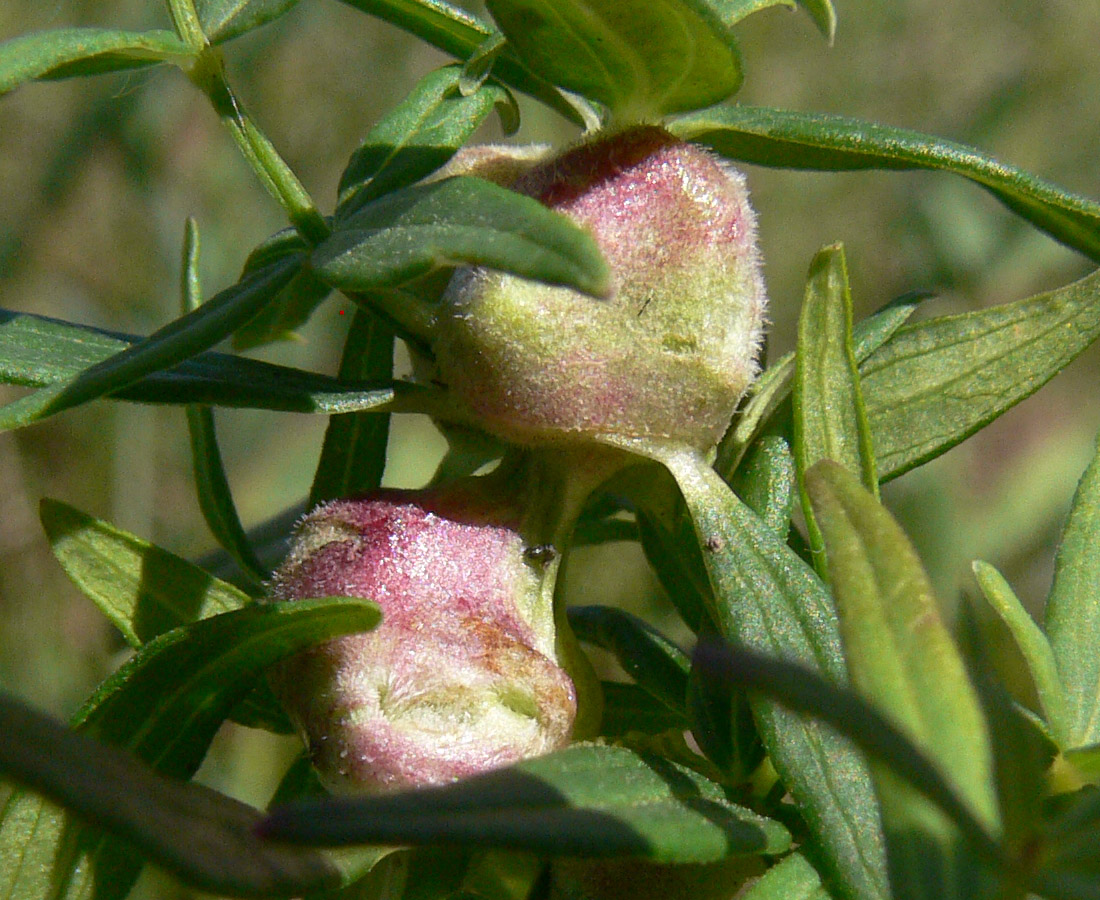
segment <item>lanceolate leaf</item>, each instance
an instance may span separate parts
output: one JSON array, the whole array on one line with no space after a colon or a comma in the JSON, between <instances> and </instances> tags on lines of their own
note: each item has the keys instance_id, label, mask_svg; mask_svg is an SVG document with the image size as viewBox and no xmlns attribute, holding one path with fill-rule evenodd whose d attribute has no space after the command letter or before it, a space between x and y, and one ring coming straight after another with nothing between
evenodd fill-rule
<instances>
[{"instance_id":1,"label":"lanceolate leaf","mask_svg":"<svg viewBox=\"0 0 1100 900\"><path fill-rule=\"evenodd\" d=\"M121 632L131 646L138 647L166 631L210 616L243 608L252 601L246 594L177 556L57 500L43 499L40 508L41 520L52 550L65 572L82 592L91 599Z\"/></svg>"},{"instance_id":2,"label":"lanceolate leaf","mask_svg":"<svg viewBox=\"0 0 1100 900\"><path fill-rule=\"evenodd\" d=\"M818 29L831 44L836 28L836 14L831 0L776 0L709 0L709 4L719 15L724 22L730 25L735 24L753 13L771 7L780 5L792 8L800 6L810 15Z\"/></svg>"},{"instance_id":3,"label":"lanceolate leaf","mask_svg":"<svg viewBox=\"0 0 1100 900\"><path fill-rule=\"evenodd\" d=\"M417 409L418 398L431 392L403 382L345 380L246 358L208 351L191 358L170 369L149 375L110 396L145 403L198 403L228 407L329 414L366 410ZM139 336L121 334L34 315L0 310L0 383L38 387L57 384L143 340Z\"/></svg>"},{"instance_id":4,"label":"lanceolate leaf","mask_svg":"<svg viewBox=\"0 0 1100 900\"><path fill-rule=\"evenodd\" d=\"M488 23L446 0L342 0L348 5L392 23L456 58L465 61L479 52L487 40L498 31ZM510 86L537 98L561 114L582 125L581 118L571 105L552 84L526 67L511 49L506 47L494 62L493 75Z\"/></svg>"},{"instance_id":5,"label":"lanceolate leaf","mask_svg":"<svg viewBox=\"0 0 1100 900\"><path fill-rule=\"evenodd\" d=\"M564 284L599 297L609 290L609 271L592 236L564 217L536 201L475 177L454 177L399 190L367 205L343 223L315 251L313 261L318 275L340 290L365 291L396 287L441 266L467 264L484 265L553 284Z\"/></svg>"},{"instance_id":6,"label":"lanceolate leaf","mask_svg":"<svg viewBox=\"0 0 1100 900\"><path fill-rule=\"evenodd\" d=\"M1100 451L1084 473L1078 488L1057 555L1054 582L1046 609L1046 630L1066 695L1067 723L1067 745L1071 748L1100 743L1100 655L1096 652L1100 642L1100 557L1097 552L1100 542Z\"/></svg>"},{"instance_id":7,"label":"lanceolate leaf","mask_svg":"<svg viewBox=\"0 0 1100 900\"><path fill-rule=\"evenodd\" d=\"M206 891L239 896L292 896L340 884L340 869L320 852L262 842L252 832L261 815L258 811L199 785L161 777L121 750L72 731L6 697L0 695L0 726L5 738L0 744L0 772L72 810L80 818L125 840L148 859ZM18 793L5 810L0 839L8 828L26 828L36 835L36 843L18 855L7 841L0 842L0 895L6 898L60 896L51 889L63 877L51 878L61 828L73 826L33 795ZM97 898L121 895L117 887L107 884L93 892ZM42 867L38 872L28 871L38 860ZM90 895L94 885L86 884Z\"/></svg>"},{"instance_id":8,"label":"lanceolate leaf","mask_svg":"<svg viewBox=\"0 0 1100 900\"><path fill-rule=\"evenodd\" d=\"M839 116L744 106L727 106L685 115L668 126L680 137L707 145L730 158L767 166L834 171L869 169L931 169L954 173L970 179L992 193L1011 210L1060 241L1100 262L1100 204L1064 191L1025 172L999 162L974 148L907 130Z\"/></svg>"},{"instance_id":9,"label":"lanceolate leaf","mask_svg":"<svg viewBox=\"0 0 1100 900\"><path fill-rule=\"evenodd\" d=\"M787 848L790 838L782 826L729 802L718 785L670 761L644 756L619 747L576 745L564 751L463 780L451 785L362 799L332 799L277 809L262 827L262 834L280 840L321 845L368 843L442 843L483 848L489 846L565 856L606 857L630 855L667 863L710 862L740 854L773 854Z\"/></svg>"},{"instance_id":10,"label":"lanceolate leaf","mask_svg":"<svg viewBox=\"0 0 1100 900\"><path fill-rule=\"evenodd\" d=\"M344 219L367 203L395 190L412 184L440 168L463 146L494 108L507 102L507 91L494 84L482 84L473 93L465 94L460 91L463 68L454 64L434 71L423 78L405 100L385 116L371 131L364 142L352 155L340 179L337 218Z\"/></svg>"},{"instance_id":11,"label":"lanceolate leaf","mask_svg":"<svg viewBox=\"0 0 1100 900\"><path fill-rule=\"evenodd\" d=\"M246 277L235 285L221 292L198 309L172 322L138 343L83 371L75 377L46 387L0 408L0 430L20 427L66 409L85 403L126 387L146 375L171 367L217 343L254 316L286 283L302 264L301 257L289 257L278 261Z\"/></svg>"},{"instance_id":12,"label":"lanceolate leaf","mask_svg":"<svg viewBox=\"0 0 1100 900\"><path fill-rule=\"evenodd\" d=\"M835 683L844 683L846 675L836 616L822 582L791 549L732 493L714 470L694 451L649 442L631 444L631 450L662 461L673 475L687 504L713 589L715 609L711 612L722 636L732 642L805 664ZM753 703L760 733L771 760L804 815L824 870L846 898L882 898L887 896L884 847L877 805L863 758L847 743L818 722L795 715L773 701L761 698Z\"/></svg>"},{"instance_id":13,"label":"lanceolate leaf","mask_svg":"<svg viewBox=\"0 0 1100 900\"><path fill-rule=\"evenodd\" d=\"M800 853L796 851L771 868L742 895L742 900L827 900L828 892L822 883L819 875L810 862Z\"/></svg>"},{"instance_id":14,"label":"lanceolate leaf","mask_svg":"<svg viewBox=\"0 0 1100 900\"><path fill-rule=\"evenodd\" d=\"M161 774L185 780L196 772L218 727L266 669L285 655L342 634L371 630L381 617L376 606L368 601L332 598L282 604L256 605L175 629L148 643L96 691L72 724L86 735L126 749ZM36 839L36 830L44 829L55 843L47 858L55 858L64 828L55 819L61 814L31 794L20 794L9 803L0 826L0 859L27 859L10 876L16 896L40 896L51 884L66 884L65 898L86 897L99 871L110 871L109 886L97 885L96 900L124 897L142 862L124 847L91 830L67 834L76 850L63 858L69 871L54 872L35 864L46 852Z\"/></svg>"},{"instance_id":15,"label":"lanceolate leaf","mask_svg":"<svg viewBox=\"0 0 1100 900\"><path fill-rule=\"evenodd\" d=\"M886 344L860 364L867 415L871 428L880 478L893 478L949 449L1037 390L1100 336L1100 273L1096 273L1056 291L1000 306L961 315L938 318L901 328Z\"/></svg>"},{"instance_id":16,"label":"lanceolate leaf","mask_svg":"<svg viewBox=\"0 0 1100 900\"><path fill-rule=\"evenodd\" d=\"M380 486L385 468L390 422L388 415L368 415L364 413L348 413L330 418L310 495L310 505L314 506L325 501L367 492ZM340 366L340 377L385 379L393 376L394 332L375 315L360 306L355 313L346 342Z\"/></svg>"},{"instance_id":17,"label":"lanceolate leaf","mask_svg":"<svg viewBox=\"0 0 1100 900\"><path fill-rule=\"evenodd\" d=\"M487 7L512 45L529 68L558 85L604 105L618 122L651 121L664 115L715 104L733 93L741 84L740 62L732 39L722 22L705 3L683 0L488 0Z\"/></svg>"},{"instance_id":18,"label":"lanceolate leaf","mask_svg":"<svg viewBox=\"0 0 1100 900\"><path fill-rule=\"evenodd\" d=\"M834 462L823 460L806 473L806 486L825 542L830 576L838 608L848 666L854 686L898 725L948 777L988 832L996 833L1000 826L989 735L976 691L968 677L962 658L941 618L926 575L904 533L874 496L861 487L856 477ZM893 888L897 897L929 898L966 895L976 876L953 824L935 815L928 802L878 765L873 769L882 809Z\"/></svg>"},{"instance_id":19,"label":"lanceolate leaf","mask_svg":"<svg viewBox=\"0 0 1100 900\"><path fill-rule=\"evenodd\" d=\"M825 573L822 541L804 485L805 472L820 459L831 459L863 478L864 484L877 493L878 483L852 338L852 303L843 248L836 244L819 252L812 261L799 323L794 390L794 453L798 469L811 548L815 553L815 565L820 573Z\"/></svg>"},{"instance_id":20,"label":"lanceolate leaf","mask_svg":"<svg viewBox=\"0 0 1100 900\"><path fill-rule=\"evenodd\" d=\"M994 567L981 561L974 561L972 568L984 596L1010 631L1028 667L1046 721L1055 739L1061 745L1069 747L1065 694L1051 646L1046 636L1019 600L1009 584Z\"/></svg>"},{"instance_id":21,"label":"lanceolate leaf","mask_svg":"<svg viewBox=\"0 0 1100 900\"><path fill-rule=\"evenodd\" d=\"M31 33L0 43L0 97L23 83L37 79L69 77L136 68L167 60L184 60L191 55L189 47L170 31L133 32L94 28L71 28Z\"/></svg>"},{"instance_id":22,"label":"lanceolate leaf","mask_svg":"<svg viewBox=\"0 0 1100 900\"><path fill-rule=\"evenodd\" d=\"M220 43L234 38L274 20L292 9L300 0L195 0L195 6L203 32L211 43Z\"/></svg>"}]
</instances>

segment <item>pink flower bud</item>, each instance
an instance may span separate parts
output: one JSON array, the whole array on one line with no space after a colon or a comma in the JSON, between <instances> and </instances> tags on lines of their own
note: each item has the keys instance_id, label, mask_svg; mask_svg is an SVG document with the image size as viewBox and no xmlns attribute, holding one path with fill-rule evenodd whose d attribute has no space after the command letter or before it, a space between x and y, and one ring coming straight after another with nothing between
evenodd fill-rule
<instances>
[{"instance_id":1,"label":"pink flower bud","mask_svg":"<svg viewBox=\"0 0 1100 900\"><path fill-rule=\"evenodd\" d=\"M272 598L277 601L337 595L374 599L383 611L383 622L371 633L335 639L289 659L274 671L271 684L307 740L314 764L326 785L335 791L374 790L444 782L557 749L569 742L576 706L573 683L556 661L553 612L544 583L545 560L526 546L515 528L515 515L464 486L417 492L384 491L359 499L335 501L318 507L300 523L293 550L273 580Z\"/></svg>"},{"instance_id":2,"label":"pink flower bud","mask_svg":"<svg viewBox=\"0 0 1100 900\"><path fill-rule=\"evenodd\" d=\"M483 268L459 270L445 294L433 343L441 379L486 428L520 444L587 442L602 435L671 438L705 449L716 443L728 425L738 401L754 378L766 300L756 246L755 223L742 176L711 154L656 127L638 127L577 146L556 159L535 165L512 185L591 230L613 271L613 294L606 301Z\"/></svg>"}]
</instances>

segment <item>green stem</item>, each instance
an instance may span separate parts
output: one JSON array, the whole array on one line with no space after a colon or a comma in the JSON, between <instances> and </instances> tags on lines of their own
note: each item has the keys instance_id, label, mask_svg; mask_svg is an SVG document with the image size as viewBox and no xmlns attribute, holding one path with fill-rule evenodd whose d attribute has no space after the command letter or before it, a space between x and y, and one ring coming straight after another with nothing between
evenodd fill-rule
<instances>
[{"instance_id":1,"label":"green stem","mask_svg":"<svg viewBox=\"0 0 1100 900\"><path fill-rule=\"evenodd\" d=\"M219 116L228 127L242 153L261 182L269 192L283 207L290 221L308 243L313 247L328 237L330 230L307 191L289 166L278 153L274 146L247 114L228 82L222 57L216 49L208 48L197 60L189 75L192 81L207 95Z\"/></svg>"},{"instance_id":2,"label":"green stem","mask_svg":"<svg viewBox=\"0 0 1100 900\"><path fill-rule=\"evenodd\" d=\"M168 0L169 12L178 35L192 50L199 52L208 46L208 42L201 26L200 20L192 0Z\"/></svg>"}]
</instances>

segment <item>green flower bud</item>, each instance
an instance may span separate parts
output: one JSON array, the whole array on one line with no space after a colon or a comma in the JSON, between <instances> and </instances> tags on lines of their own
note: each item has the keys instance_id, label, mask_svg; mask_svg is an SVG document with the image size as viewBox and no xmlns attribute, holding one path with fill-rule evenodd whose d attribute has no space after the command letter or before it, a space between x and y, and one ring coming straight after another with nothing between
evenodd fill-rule
<instances>
[{"instance_id":1,"label":"green flower bud","mask_svg":"<svg viewBox=\"0 0 1100 900\"><path fill-rule=\"evenodd\" d=\"M360 499L335 501L317 508L300 523L293 549L273 580L271 595L277 601L335 595L369 598L381 605L383 622L372 632L332 640L283 662L271 675L271 684L304 737L321 780L333 791L380 790L444 782L560 748L569 742L576 709L574 685L555 659L555 628L544 585L545 560L526 546L514 527L519 515L463 485L418 492L382 491Z\"/></svg>"},{"instance_id":2,"label":"green flower bud","mask_svg":"<svg viewBox=\"0 0 1100 900\"><path fill-rule=\"evenodd\" d=\"M444 296L433 341L440 377L470 414L497 435L521 444L590 443L601 436L670 438L706 450L723 434L743 393L754 379L766 299L756 246L755 223L742 176L711 154L656 127L638 127L577 146L554 160L535 165L512 185L591 230L613 271L613 292L607 300L481 268L459 270Z\"/></svg>"}]
</instances>

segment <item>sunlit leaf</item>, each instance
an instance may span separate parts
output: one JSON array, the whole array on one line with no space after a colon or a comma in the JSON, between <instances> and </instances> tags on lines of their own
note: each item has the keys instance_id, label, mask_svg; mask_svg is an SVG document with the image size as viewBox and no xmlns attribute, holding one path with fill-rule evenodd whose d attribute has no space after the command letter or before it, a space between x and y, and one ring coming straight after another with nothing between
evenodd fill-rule
<instances>
[{"instance_id":1,"label":"sunlit leaf","mask_svg":"<svg viewBox=\"0 0 1100 900\"><path fill-rule=\"evenodd\" d=\"M1065 694L1050 643L1046 636L1024 607L1008 583L994 567L981 561L975 561L972 567L982 593L1009 630L1028 667L1046 721L1055 737L1061 744L1068 738Z\"/></svg>"},{"instance_id":2,"label":"sunlit leaf","mask_svg":"<svg viewBox=\"0 0 1100 900\"><path fill-rule=\"evenodd\" d=\"M219 43L230 40L272 21L291 10L300 0L195 0L195 7L203 32L211 43Z\"/></svg>"},{"instance_id":3,"label":"sunlit leaf","mask_svg":"<svg viewBox=\"0 0 1100 900\"><path fill-rule=\"evenodd\" d=\"M1073 360L1100 335L1100 272L1054 291L1011 303L960 315L936 318L900 328L887 343L861 363L862 386L880 478L892 478L935 457L981 428L1038 389Z\"/></svg>"},{"instance_id":4,"label":"sunlit leaf","mask_svg":"<svg viewBox=\"0 0 1100 900\"><path fill-rule=\"evenodd\" d=\"M55 79L137 68L166 60L183 61L192 55L189 47L171 32L158 30L139 32L94 28L70 28L30 33L0 43L0 96L26 82L38 79Z\"/></svg>"},{"instance_id":5,"label":"sunlit leaf","mask_svg":"<svg viewBox=\"0 0 1100 900\"><path fill-rule=\"evenodd\" d=\"M722 22L705 3L688 0L487 0L487 8L526 65L553 83L604 105L618 122L650 121L671 113L712 105L731 95L741 84L740 63L734 43Z\"/></svg>"},{"instance_id":6,"label":"sunlit leaf","mask_svg":"<svg viewBox=\"0 0 1100 900\"><path fill-rule=\"evenodd\" d=\"M1046 607L1046 630L1065 692L1067 747L1073 747L1100 743L1100 655L1096 652L1100 642L1100 555L1096 552L1100 543L1100 451L1098 451L1080 481L1057 555L1054 582Z\"/></svg>"},{"instance_id":7,"label":"sunlit leaf","mask_svg":"<svg viewBox=\"0 0 1100 900\"><path fill-rule=\"evenodd\" d=\"M679 137L707 145L729 158L772 167L798 168L828 171L933 169L960 175L987 189L1007 207L1056 239L1100 262L1100 203L1067 192L1023 171L1000 162L971 147L908 130L835 115L802 113L788 110L741 106L725 106L687 115L668 125Z\"/></svg>"},{"instance_id":8,"label":"sunlit leaf","mask_svg":"<svg viewBox=\"0 0 1100 900\"><path fill-rule=\"evenodd\" d=\"M439 169L465 144L494 108L508 101L507 92L494 84L483 84L472 93L464 94L461 90L463 67L447 66L430 73L421 80L407 98L379 121L352 155L340 179L337 220L344 219L366 204L392 191L412 184Z\"/></svg>"},{"instance_id":9,"label":"sunlit leaf","mask_svg":"<svg viewBox=\"0 0 1100 900\"><path fill-rule=\"evenodd\" d=\"M793 397L794 447L811 550L815 552L815 565L820 573L825 573L822 540L804 485L805 472L821 459L831 459L861 477L866 486L877 493L878 482L852 337L852 303L843 248L839 244L819 251L811 264L799 324Z\"/></svg>"},{"instance_id":10,"label":"sunlit leaf","mask_svg":"<svg viewBox=\"0 0 1100 900\"><path fill-rule=\"evenodd\" d=\"M992 748L980 704L959 652L939 614L927 577L904 533L875 497L863 488L855 475L827 459L806 472L806 486L826 548L829 574L838 608L846 658L854 687L895 722L946 775L987 831L995 833L1001 825L995 793ZM972 892L979 876L953 823L877 761L873 769L885 827L894 896L932 899L956 892Z\"/></svg>"},{"instance_id":11,"label":"sunlit leaf","mask_svg":"<svg viewBox=\"0 0 1100 900\"><path fill-rule=\"evenodd\" d=\"M607 293L610 275L593 237L577 225L533 199L474 177L453 177L392 192L367 205L345 221L313 252L314 269L322 279L340 289L359 291L396 287L439 267L466 264L481 265L556 284L563 284L597 296Z\"/></svg>"}]
</instances>

